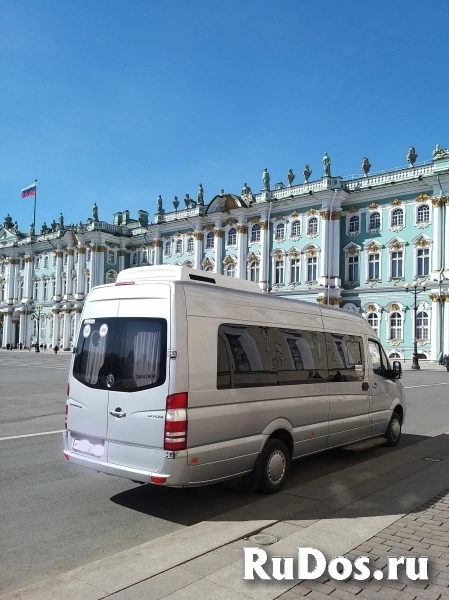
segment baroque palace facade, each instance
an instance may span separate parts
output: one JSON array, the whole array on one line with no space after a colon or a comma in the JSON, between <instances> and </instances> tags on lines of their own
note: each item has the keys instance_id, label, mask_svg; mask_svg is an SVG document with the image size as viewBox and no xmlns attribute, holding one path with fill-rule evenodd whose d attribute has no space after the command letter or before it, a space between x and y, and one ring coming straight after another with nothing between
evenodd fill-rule
<instances>
[{"instance_id":1,"label":"baroque palace facade","mask_svg":"<svg viewBox=\"0 0 449 600\"><path fill-rule=\"evenodd\" d=\"M276 184L270 189L268 172L264 172L264 190L253 194L245 183L240 195L223 192L205 204L202 185L196 202L186 195L186 208L179 210L179 201L175 196L173 212L164 211L160 196L154 223L148 223L148 213L140 210L137 219L130 218L129 211L114 214L112 223L99 220L96 205L93 218L76 226L64 226L63 219L35 235L21 233L8 214L0 231L0 328L2 347L22 345L28 347L37 341L69 351L75 340L86 295L93 286L115 282L118 272L131 266L154 264L176 264L256 281L265 292L284 297L328 304L361 313L376 330L390 357L411 358L416 332L420 357L435 360L449 351L449 151L436 147L431 161L415 165L414 151L408 167L370 175L367 158L362 165L363 177L346 180L330 174L330 161L325 167L325 175L318 180L309 182L310 170L306 165L304 184L293 184L293 172L288 173L288 185ZM415 312L414 294L404 288L404 284L418 282L417 308Z\"/></svg>"}]
</instances>

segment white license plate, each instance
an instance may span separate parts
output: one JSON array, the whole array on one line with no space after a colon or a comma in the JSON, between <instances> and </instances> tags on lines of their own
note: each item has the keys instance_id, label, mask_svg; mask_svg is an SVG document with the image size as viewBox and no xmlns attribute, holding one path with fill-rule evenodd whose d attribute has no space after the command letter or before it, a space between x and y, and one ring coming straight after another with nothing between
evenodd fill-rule
<instances>
[{"instance_id":1,"label":"white license plate","mask_svg":"<svg viewBox=\"0 0 449 600\"><path fill-rule=\"evenodd\" d=\"M73 450L91 455L97 458L101 458L103 454L104 450L104 446L101 444L94 444L88 440L82 439L78 439L73 441Z\"/></svg>"}]
</instances>

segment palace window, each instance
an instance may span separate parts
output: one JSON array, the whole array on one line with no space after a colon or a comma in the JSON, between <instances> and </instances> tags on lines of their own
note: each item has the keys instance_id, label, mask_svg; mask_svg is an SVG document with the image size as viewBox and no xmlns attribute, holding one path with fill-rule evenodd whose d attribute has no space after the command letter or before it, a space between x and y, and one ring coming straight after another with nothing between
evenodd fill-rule
<instances>
[{"instance_id":1,"label":"palace window","mask_svg":"<svg viewBox=\"0 0 449 600\"><path fill-rule=\"evenodd\" d=\"M48 284L47 280L44 280L43 285L43 300L44 302L48 300Z\"/></svg>"},{"instance_id":2,"label":"palace window","mask_svg":"<svg viewBox=\"0 0 449 600\"><path fill-rule=\"evenodd\" d=\"M189 237L187 241L187 252L194 252L194 239L193 237Z\"/></svg>"},{"instance_id":3,"label":"palace window","mask_svg":"<svg viewBox=\"0 0 449 600\"><path fill-rule=\"evenodd\" d=\"M419 206L416 212L416 222L417 224L424 223L428 223L430 220L430 210L429 205L426 204Z\"/></svg>"},{"instance_id":4,"label":"palace window","mask_svg":"<svg viewBox=\"0 0 449 600\"><path fill-rule=\"evenodd\" d=\"M260 264L259 261L252 261L249 268L250 272L250 279L253 283L254 282L258 283L259 281Z\"/></svg>"},{"instance_id":5,"label":"palace window","mask_svg":"<svg viewBox=\"0 0 449 600\"><path fill-rule=\"evenodd\" d=\"M348 258L348 281L351 282L355 282L359 281L359 256L357 255L349 255Z\"/></svg>"},{"instance_id":6,"label":"palace window","mask_svg":"<svg viewBox=\"0 0 449 600\"><path fill-rule=\"evenodd\" d=\"M39 269L41 264L41 257L39 256L37 257L36 258L36 269Z\"/></svg>"},{"instance_id":7,"label":"palace window","mask_svg":"<svg viewBox=\"0 0 449 600\"><path fill-rule=\"evenodd\" d=\"M86 282L85 290L85 294L87 294L90 290L90 285L91 281L90 274L87 274L86 277L85 284Z\"/></svg>"},{"instance_id":8,"label":"palace window","mask_svg":"<svg viewBox=\"0 0 449 600\"><path fill-rule=\"evenodd\" d=\"M285 237L285 225L281 223L282 224L278 224L276 227L275 239L279 241L284 239Z\"/></svg>"},{"instance_id":9,"label":"palace window","mask_svg":"<svg viewBox=\"0 0 449 600\"><path fill-rule=\"evenodd\" d=\"M56 265L57 257L55 253L53 253L52 266L55 267L56 267Z\"/></svg>"},{"instance_id":10,"label":"palace window","mask_svg":"<svg viewBox=\"0 0 449 600\"><path fill-rule=\"evenodd\" d=\"M390 317L390 339L397 340L402 339L402 315L398 312L393 312Z\"/></svg>"},{"instance_id":11,"label":"palace window","mask_svg":"<svg viewBox=\"0 0 449 600\"><path fill-rule=\"evenodd\" d=\"M260 241L261 233L261 229L260 225L256 223L256 224L253 225L251 231L251 242L258 242Z\"/></svg>"},{"instance_id":12,"label":"palace window","mask_svg":"<svg viewBox=\"0 0 449 600\"><path fill-rule=\"evenodd\" d=\"M142 253L141 264L143 265L147 265L148 263L148 254L147 250L143 250Z\"/></svg>"},{"instance_id":13,"label":"palace window","mask_svg":"<svg viewBox=\"0 0 449 600\"><path fill-rule=\"evenodd\" d=\"M132 255L131 260L131 266L136 266L137 264L137 254L135 251Z\"/></svg>"},{"instance_id":14,"label":"palace window","mask_svg":"<svg viewBox=\"0 0 449 600\"><path fill-rule=\"evenodd\" d=\"M117 273L113 272L115 271L109 271L107 277L107 282L108 284L112 284L116 282L117 277Z\"/></svg>"},{"instance_id":15,"label":"palace window","mask_svg":"<svg viewBox=\"0 0 449 600\"><path fill-rule=\"evenodd\" d=\"M308 282L312 282L317 280L317 258L316 256L312 256L307 258L307 280Z\"/></svg>"},{"instance_id":16,"label":"palace window","mask_svg":"<svg viewBox=\"0 0 449 600\"><path fill-rule=\"evenodd\" d=\"M214 233L215 232L211 231L207 234L206 239L206 249L213 249L214 247Z\"/></svg>"},{"instance_id":17,"label":"palace window","mask_svg":"<svg viewBox=\"0 0 449 600\"><path fill-rule=\"evenodd\" d=\"M182 239L178 239L176 242L175 249L176 247L176 254L182 254L183 246L183 244Z\"/></svg>"},{"instance_id":18,"label":"palace window","mask_svg":"<svg viewBox=\"0 0 449 600\"><path fill-rule=\"evenodd\" d=\"M377 231L380 229L381 221L380 217L380 213L376 211L370 214L369 223L369 230L372 231Z\"/></svg>"},{"instance_id":19,"label":"palace window","mask_svg":"<svg viewBox=\"0 0 449 600\"><path fill-rule=\"evenodd\" d=\"M368 260L368 280L378 280L380 277L380 253L374 253L369 255Z\"/></svg>"},{"instance_id":20,"label":"palace window","mask_svg":"<svg viewBox=\"0 0 449 600\"><path fill-rule=\"evenodd\" d=\"M290 261L290 283L299 283L300 281L300 259L298 258L292 258Z\"/></svg>"},{"instance_id":21,"label":"palace window","mask_svg":"<svg viewBox=\"0 0 449 600\"><path fill-rule=\"evenodd\" d=\"M274 283L279 285L284 283L284 261L282 260L276 260L274 265L275 269L275 281Z\"/></svg>"},{"instance_id":22,"label":"palace window","mask_svg":"<svg viewBox=\"0 0 449 600\"><path fill-rule=\"evenodd\" d=\"M63 264L66 265L68 264L68 256L67 252L64 252L64 255Z\"/></svg>"},{"instance_id":23,"label":"palace window","mask_svg":"<svg viewBox=\"0 0 449 600\"><path fill-rule=\"evenodd\" d=\"M166 241L165 243L164 252L165 256L170 256L171 252L171 241Z\"/></svg>"},{"instance_id":24,"label":"palace window","mask_svg":"<svg viewBox=\"0 0 449 600\"><path fill-rule=\"evenodd\" d=\"M429 339L429 314L425 311L419 311L416 316L416 331L417 339L425 340Z\"/></svg>"},{"instance_id":25,"label":"palace window","mask_svg":"<svg viewBox=\"0 0 449 600\"><path fill-rule=\"evenodd\" d=\"M24 288L24 283L22 279L19 283L18 294L18 299L20 302L23 298Z\"/></svg>"},{"instance_id":26,"label":"palace window","mask_svg":"<svg viewBox=\"0 0 449 600\"><path fill-rule=\"evenodd\" d=\"M36 300L37 300L38 296L38 288L39 282L37 281L35 281L33 287L33 299Z\"/></svg>"},{"instance_id":27,"label":"palace window","mask_svg":"<svg viewBox=\"0 0 449 600\"><path fill-rule=\"evenodd\" d=\"M232 227L228 232L227 241L228 246L235 245L236 245L237 241L237 233L236 228Z\"/></svg>"},{"instance_id":28,"label":"palace window","mask_svg":"<svg viewBox=\"0 0 449 600\"><path fill-rule=\"evenodd\" d=\"M44 257L44 269L48 269L49 265L49 258L48 254L45 254Z\"/></svg>"},{"instance_id":29,"label":"palace window","mask_svg":"<svg viewBox=\"0 0 449 600\"><path fill-rule=\"evenodd\" d=\"M429 275L430 261L429 248L419 248L417 251L417 276L425 276Z\"/></svg>"},{"instance_id":30,"label":"palace window","mask_svg":"<svg viewBox=\"0 0 449 600\"><path fill-rule=\"evenodd\" d=\"M392 211L391 216L391 226L394 227L398 227L403 226L404 218L404 214L403 209L399 208L397 208Z\"/></svg>"},{"instance_id":31,"label":"palace window","mask_svg":"<svg viewBox=\"0 0 449 600\"><path fill-rule=\"evenodd\" d=\"M359 233L360 227L360 220L358 216L352 216L349 221L349 233Z\"/></svg>"},{"instance_id":32,"label":"palace window","mask_svg":"<svg viewBox=\"0 0 449 600\"><path fill-rule=\"evenodd\" d=\"M88 249L86 255L86 261L87 263L91 262L92 252L90 249Z\"/></svg>"},{"instance_id":33,"label":"palace window","mask_svg":"<svg viewBox=\"0 0 449 600\"><path fill-rule=\"evenodd\" d=\"M378 338L379 336L379 318L378 314L374 312L370 312L369 314L368 312L367 318L368 324L372 327Z\"/></svg>"},{"instance_id":34,"label":"palace window","mask_svg":"<svg viewBox=\"0 0 449 600\"><path fill-rule=\"evenodd\" d=\"M236 277L236 265L233 263L232 263L228 265L225 270L225 275L226 275L230 277Z\"/></svg>"},{"instance_id":35,"label":"palace window","mask_svg":"<svg viewBox=\"0 0 449 600\"><path fill-rule=\"evenodd\" d=\"M299 220L296 220L292 222L291 227L291 236L294 237L300 237L301 233L301 224Z\"/></svg>"},{"instance_id":36,"label":"palace window","mask_svg":"<svg viewBox=\"0 0 449 600\"><path fill-rule=\"evenodd\" d=\"M108 250L108 263L111 264L115 264L115 252L112 250Z\"/></svg>"},{"instance_id":37,"label":"palace window","mask_svg":"<svg viewBox=\"0 0 449 600\"><path fill-rule=\"evenodd\" d=\"M403 250L399 251L391 251L391 278L403 278Z\"/></svg>"},{"instance_id":38,"label":"palace window","mask_svg":"<svg viewBox=\"0 0 449 600\"><path fill-rule=\"evenodd\" d=\"M318 219L315 217L313 217L309 219L308 224L308 228L307 232L309 235L314 234L316 234L318 231Z\"/></svg>"}]
</instances>

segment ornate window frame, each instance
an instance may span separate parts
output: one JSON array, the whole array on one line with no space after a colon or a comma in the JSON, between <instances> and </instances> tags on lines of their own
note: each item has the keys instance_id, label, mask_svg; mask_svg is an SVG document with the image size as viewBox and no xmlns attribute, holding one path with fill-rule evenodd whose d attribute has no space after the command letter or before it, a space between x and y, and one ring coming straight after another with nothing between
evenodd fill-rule
<instances>
[{"instance_id":1,"label":"ornate window frame","mask_svg":"<svg viewBox=\"0 0 449 600\"><path fill-rule=\"evenodd\" d=\"M366 283L376 283L382 281L382 245L374 240L371 240L366 243L364 248L365 254L365 279ZM369 264L370 262L369 257L375 254L379 254L379 274L378 278L369 279Z\"/></svg>"},{"instance_id":2,"label":"ornate window frame","mask_svg":"<svg viewBox=\"0 0 449 600\"><path fill-rule=\"evenodd\" d=\"M400 302L391 302L385 307L385 311L387 316L387 332L386 339L394 346L404 342L405 309L405 305ZM401 336L393 338L391 336L391 320L393 315L399 314L401 318L400 332Z\"/></svg>"},{"instance_id":3,"label":"ornate window frame","mask_svg":"<svg viewBox=\"0 0 449 600\"><path fill-rule=\"evenodd\" d=\"M358 210L353 210L349 209L349 210L346 214L346 235L349 237L355 237L361 233L361 216ZM350 231L351 223L352 219L358 219L358 226L356 231Z\"/></svg>"},{"instance_id":4,"label":"ornate window frame","mask_svg":"<svg viewBox=\"0 0 449 600\"><path fill-rule=\"evenodd\" d=\"M361 279L361 269L362 265L361 260L361 255L362 247L352 242L343 248L345 255L345 269L344 278L345 284L355 286L360 283ZM350 281L349 278L349 258L352 256L358 256L358 264L359 276L358 280Z\"/></svg>"},{"instance_id":5,"label":"ornate window frame","mask_svg":"<svg viewBox=\"0 0 449 600\"><path fill-rule=\"evenodd\" d=\"M382 316L383 310L378 303L372 302L365 304L362 308L362 314L368 323L369 325L369 321L368 319L371 314L375 315L378 323L377 327L377 331L373 326L373 328L378 338L380 338L382 322Z\"/></svg>"},{"instance_id":6,"label":"ornate window frame","mask_svg":"<svg viewBox=\"0 0 449 600\"><path fill-rule=\"evenodd\" d=\"M432 205L430 199L426 201L416 202L414 209L414 223L415 227L422 229L426 228L430 226L432 222ZM428 220L418 221L418 214L423 207L427 207L428 213Z\"/></svg>"},{"instance_id":7,"label":"ornate window frame","mask_svg":"<svg viewBox=\"0 0 449 600\"><path fill-rule=\"evenodd\" d=\"M406 207L404 203L398 199L392 200L389 210L389 229L395 232L399 232L406 227ZM396 211L402 211L402 223L398 225L393 225L393 217Z\"/></svg>"},{"instance_id":8,"label":"ornate window frame","mask_svg":"<svg viewBox=\"0 0 449 600\"><path fill-rule=\"evenodd\" d=\"M189 235L186 239L186 254L190 256L191 255L193 255L195 251L195 238L191 235ZM189 248L189 245L191 245L191 248Z\"/></svg>"},{"instance_id":9,"label":"ornate window frame","mask_svg":"<svg viewBox=\"0 0 449 600\"><path fill-rule=\"evenodd\" d=\"M205 230L205 240L204 249L206 252L209 251L213 251L215 248L215 238L216 238L215 234L213 230ZM211 239L212 243L210 244Z\"/></svg>"},{"instance_id":10,"label":"ornate window frame","mask_svg":"<svg viewBox=\"0 0 449 600\"><path fill-rule=\"evenodd\" d=\"M116 270L114 269L109 269L106 274L106 283L111 284L116 282L118 274ZM109 281L110 276L111 277L115 277L116 278L112 281Z\"/></svg>"},{"instance_id":11,"label":"ornate window frame","mask_svg":"<svg viewBox=\"0 0 449 600\"><path fill-rule=\"evenodd\" d=\"M222 234L224 238L225 245L225 249L233 250L234 249L236 250L238 246L238 233L237 229L238 221L237 219L229 218L226 222L224 227L222 229ZM235 243L229 243L229 234L232 229L235 229Z\"/></svg>"},{"instance_id":12,"label":"ornate window frame","mask_svg":"<svg viewBox=\"0 0 449 600\"><path fill-rule=\"evenodd\" d=\"M107 263L110 265L115 265L116 263L116 251L112 248L108 248L107 251ZM111 259L112 256L112 261Z\"/></svg>"},{"instance_id":13,"label":"ornate window frame","mask_svg":"<svg viewBox=\"0 0 449 600\"><path fill-rule=\"evenodd\" d=\"M406 241L398 237L395 237L386 244L386 248L388 249L388 281L392 281L397 282L405 280L406 252ZM402 252L402 273L401 277L392 277L392 263L393 259L392 254L394 252L398 252Z\"/></svg>"},{"instance_id":14,"label":"ornate window frame","mask_svg":"<svg viewBox=\"0 0 449 600\"><path fill-rule=\"evenodd\" d=\"M427 327L428 333L427 338L418 338L416 343L420 346L430 343L431 329L432 311L432 307L428 302L424 300L417 305L417 309L416 313L413 309L412 318L412 331L411 336L413 341L416 329L415 326L415 321L418 314L423 312L427 313L428 323Z\"/></svg>"},{"instance_id":15,"label":"ornate window frame","mask_svg":"<svg viewBox=\"0 0 449 600\"><path fill-rule=\"evenodd\" d=\"M209 271L213 272L215 269L215 260L212 258L205 257L202 262L201 266L204 271Z\"/></svg>"},{"instance_id":16,"label":"ornate window frame","mask_svg":"<svg viewBox=\"0 0 449 600\"><path fill-rule=\"evenodd\" d=\"M381 207L377 203L373 202L368 206L368 210L366 212L366 233L372 235L376 234L382 231L383 227L383 211ZM379 213L379 228L371 228L370 226L371 216L375 213Z\"/></svg>"},{"instance_id":17,"label":"ornate window frame","mask_svg":"<svg viewBox=\"0 0 449 600\"><path fill-rule=\"evenodd\" d=\"M413 276L415 280L419 280L423 281L429 277L430 277L432 268L432 259L433 243L432 239L428 235L421 234L410 241L413 246ZM428 274L424 275L418 275L418 250L422 249L427 247L429 251L429 265Z\"/></svg>"},{"instance_id":18,"label":"ornate window frame","mask_svg":"<svg viewBox=\"0 0 449 600\"><path fill-rule=\"evenodd\" d=\"M258 277L256 283L259 283L260 279L260 272L261 252L251 252L246 256L247 270L246 268L247 273L246 277L248 281L253 281L251 278L251 274L254 266L257 264L258 273Z\"/></svg>"},{"instance_id":19,"label":"ornate window frame","mask_svg":"<svg viewBox=\"0 0 449 600\"><path fill-rule=\"evenodd\" d=\"M285 286L286 270L286 257L287 255L284 249L276 248L270 253L272 265L271 274L272 284L272 288L276 290L280 288ZM276 282L277 268L277 263L281 263L280 267L282 270L282 281Z\"/></svg>"},{"instance_id":20,"label":"ornate window frame","mask_svg":"<svg viewBox=\"0 0 449 600\"><path fill-rule=\"evenodd\" d=\"M235 275L232 276L235 278L238 276L238 260L236 255L228 255L224 258L223 263L224 267L223 270L223 274L229 277L228 272L229 268L232 264L234 267L234 271Z\"/></svg>"},{"instance_id":21,"label":"ornate window frame","mask_svg":"<svg viewBox=\"0 0 449 600\"><path fill-rule=\"evenodd\" d=\"M260 244L261 242L261 234L262 228L259 219L255 220L251 220L250 224L249 225L249 236L248 234L249 245L256 244ZM253 240L253 230L258 232L258 240ZM257 226L258 230L254 228L256 228Z\"/></svg>"},{"instance_id":22,"label":"ornate window frame","mask_svg":"<svg viewBox=\"0 0 449 600\"><path fill-rule=\"evenodd\" d=\"M304 280L307 285L314 285L318 283L320 263L320 258L321 248L312 243L305 246L302 251L302 254L304 258L303 270L304 276ZM309 271L309 258L316 258L316 279L310 280L308 279Z\"/></svg>"},{"instance_id":23,"label":"ornate window frame","mask_svg":"<svg viewBox=\"0 0 449 600\"><path fill-rule=\"evenodd\" d=\"M314 209L310 209L307 214L305 228L305 236L310 239L316 238L320 233L320 225L319 212ZM316 228L316 232L310 232L310 222L314 219L316 219L317 226Z\"/></svg>"},{"instance_id":24,"label":"ornate window frame","mask_svg":"<svg viewBox=\"0 0 449 600\"><path fill-rule=\"evenodd\" d=\"M281 243L285 241L287 237L287 228L288 226L287 217L280 215L276 215L271 221L272 233L271 231L272 243L277 244ZM283 226L283 231L282 235L278 236L278 228Z\"/></svg>"},{"instance_id":25,"label":"ornate window frame","mask_svg":"<svg viewBox=\"0 0 449 600\"><path fill-rule=\"evenodd\" d=\"M300 214L294 211L290 216L289 225L288 223L289 229L289 239L293 241L298 241L302 237L303 233L303 220ZM293 228L296 223L298 223L299 229L299 233L293 234Z\"/></svg>"}]
</instances>

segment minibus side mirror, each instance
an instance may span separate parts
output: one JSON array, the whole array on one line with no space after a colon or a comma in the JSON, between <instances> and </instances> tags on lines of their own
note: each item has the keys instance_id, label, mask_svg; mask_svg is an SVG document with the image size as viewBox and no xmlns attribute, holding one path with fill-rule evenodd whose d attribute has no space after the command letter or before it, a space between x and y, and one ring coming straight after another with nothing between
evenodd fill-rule
<instances>
[{"instance_id":1,"label":"minibus side mirror","mask_svg":"<svg viewBox=\"0 0 449 600\"><path fill-rule=\"evenodd\" d=\"M402 376L402 366L400 362L401 361L393 361L393 367L392 372L394 380L395 379L400 379Z\"/></svg>"}]
</instances>

